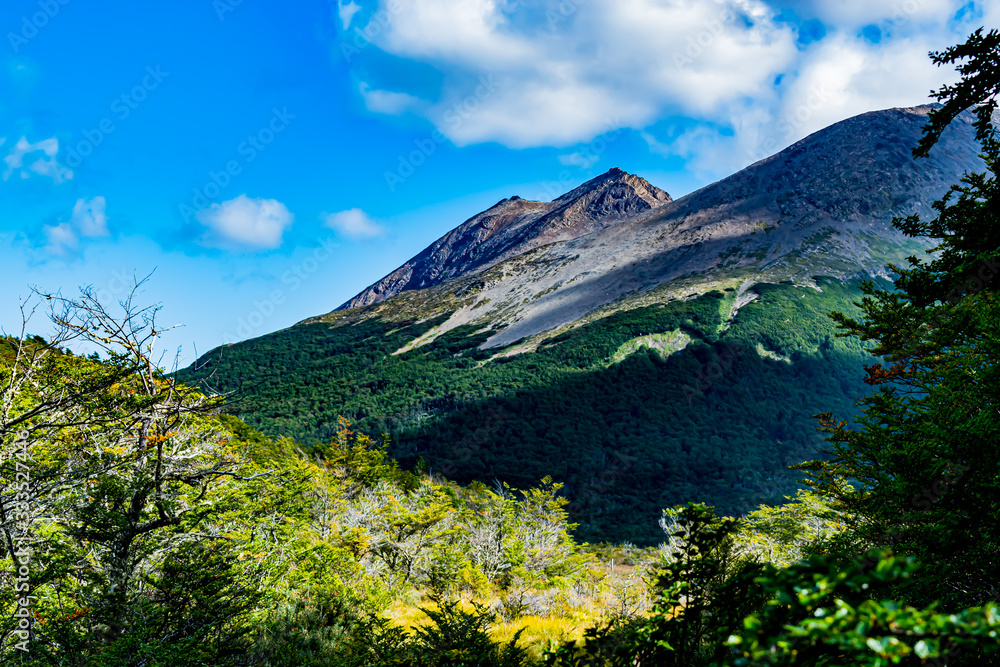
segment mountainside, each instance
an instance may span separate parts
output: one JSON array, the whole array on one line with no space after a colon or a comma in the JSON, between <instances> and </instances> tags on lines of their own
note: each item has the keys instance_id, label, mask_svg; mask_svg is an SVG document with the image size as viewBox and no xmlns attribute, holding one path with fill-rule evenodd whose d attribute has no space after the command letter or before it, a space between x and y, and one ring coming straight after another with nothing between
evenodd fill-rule
<instances>
[{"instance_id":1,"label":"mountainside","mask_svg":"<svg viewBox=\"0 0 1000 667\"><path fill-rule=\"evenodd\" d=\"M808 284L810 275L848 276L860 271L883 275L884 265L927 247L904 238L891 225L892 217L931 213L930 204L966 171L982 169L970 113L960 117L928 159L914 160L911 155L931 106L866 113L833 125L740 172L681 199L638 212L624 220L578 237L520 254L485 271L448 272L455 282L413 295L406 307L424 312L446 297L462 297L462 304L435 334L469 322L490 322L497 330L486 346L500 346L572 323L626 295L633 302L635 294L665 286L673 297L705 291L728 277L755 281L790 279ZM397 312L399 304L372 313Z\"/></svg>"},{"instance_id":2,"label":"mountainside","mask_svg":"<svg viewBox=\"0 0 1000 667\"><path fill-rule=\"evenodd\" d=\"M468 221L338 310L282 331L210 352L181 376L215 390L239 392L246 419L264 431L318 443L336 432L338 414L370 433L390 433L394 454L413 466L419 461L459 481L507 482L525 487L548 474L565 483L581 539L654 542L660 508L691 500L713 503L723 512L740 512L790 493L799 476L785 467L822 454L813 413L831 411L847 417L863 392L863 365L871 359L855 339L837 339L829 311L854 312L858 279L885 276L885 265L926 249L931 242L903 238L890 224L894 216L931 213L930 204L966 171L982 169L970 116L959 117L927 160L911 159L929 107L872 112L838 123L722 181L677 200L617 168L548 204L510 198Z\"/></svg>"},{"instance_id":3,"label":"mountainside","mask_svg":"<svg viewBox=\"0 0 1000 667\"><path fill-rule=\"evenodd\" d=\"M501 201L489 209L471 218L447 234L402 266L345 303L338 310L367 306L388 299L402 291L421 289L444 283L454 278L471 274L548 243L569 240L613 225L638 212L651 210L671 201L670 196L642 179L615 168L551 202L528 201L516 196Z\"/></svg>"}]
</instances>

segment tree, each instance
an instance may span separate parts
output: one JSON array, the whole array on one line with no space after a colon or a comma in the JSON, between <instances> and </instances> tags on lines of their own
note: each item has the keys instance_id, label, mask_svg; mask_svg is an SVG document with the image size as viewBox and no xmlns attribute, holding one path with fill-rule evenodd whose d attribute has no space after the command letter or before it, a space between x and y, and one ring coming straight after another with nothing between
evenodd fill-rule
<instances>
[{"instance_id":1,"label":"tree","mask_svg":"<svg viewBox=\"0 0 1000 667\"><path fill-rule=\"evenodd\" d=\"M997 107L997 94L1000 89L1000 61L996 58L1000 49L1000 31L992 30L984 35L982 27L973 33L965 43L948 48L942 52L931 53L931 59L938 66L966 61L956 69L963 75L956 85L946 85L934 93L935 98L944 105L930 113L930 122L924 129L924 136L914 151L914 156L926 156L949 124L963 111L972 107L977 107L977 128L980 140L986 139L991 133L991 118Z\"/></svg>"},{"instance_id":2,"label":"tree","mask_svg":"<svg viewBox=\"0 0 1000 667\"><path fill-rule=\"evenodd\" d=\"M949 122L962 110L976 105L978 135L983 145L986 173L968 174L934 205L938 217L928 222L912 217L894 222L905 234L940 239L930 259L909 258L906 268L890 266L897 274L894 291L876 290L871 282L864 283L860 319L832 314L846 335L875 343L870 352L884 360L869 367L866 382L880 390L862 402L866 412L854 428L828 414L822 416L836 455L831 461L808 463L813 484L822 494L836 498L850 525L839 546L844 554L862 553L872 546L889 546L924 563L917 575L899 584L898 594L917 607L937 601L950 611L1000 598L1000 452L995 443L1000 428L1000 302L995 276L1000 272L1000 200L996 175L1000 151L996 127L991 122L1000 88L1000 33L976 31L965 43L932 56L937 64L961 62L962 81L935 93L946 104L933 112L915 156L926 155Z\"/></svg>"},{"instance_id":3,"label":"tree","mask_svg":"<svg viewBox=\"0 0 1000 667\"><path fill-rule=\"evenodd\" d=\"M737 544L740 551L776 566L786 567L802 558L808 550L816 548L818 544L839 534L846 527L841 513L830 507L826 500L815 493L799 489L794 497L785 497L789 502L779 506L762 506L746 515L740 522L737 534Z\"/></svg>"},{"instance_id":4,"label":"tree","mask_svg":"<svg viewBox=\"0 0 1000 667\"><path fill-rule=\"evenodd\" d=\"M670 540L670 554L659 572L655 588L657 597L650 615L627 624L615 623L588 631L582 647L570 642L546 654L546 665L585 667L612 665L626 667L664 666L690 667L721 663L731 652L725 642L741 625L744 618L766 602L753 578L759 567L737 554L735 542L737 519L717 517L713 509L703 504L691 503L665 512L662 524Z\"/></svg>"}]
</instances>

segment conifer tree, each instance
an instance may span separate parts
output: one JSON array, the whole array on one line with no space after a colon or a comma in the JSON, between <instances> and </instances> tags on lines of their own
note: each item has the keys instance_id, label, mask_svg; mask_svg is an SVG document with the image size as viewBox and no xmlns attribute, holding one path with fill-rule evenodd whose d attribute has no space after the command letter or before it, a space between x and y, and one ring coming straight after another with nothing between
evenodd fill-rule
<instances>
[{"instance_id":1,"label":"conifer tree","mask_svg":"<svg viewBox=\"0 0 1000 667\"><path fill-rule=\"evenodd\" d=\"M928 260L910 256L905 267L890 266L897 275L894 291L875 289L872 282L865 283L859 320L832 314L845 333L873 343L871 353L883 359L869 367L866 382L879 390L863 401L865 412L855 427L822 414L836 456L831 461L806 464L817 490L835 497L854 519L841 547L847 553L859 553L878 545L917 557L923 566L899 594L909 603L922 605L937 601L947 610L983 604L1000 596L1000 448L996 445L1000 424L1000 210L997 181L1000 144L994 119L1000 87L1000 32L979 30L964 43L930 56L939 65L960 63L961 81L934 94L944 104L933 111L914 157L926 156L945 129L960 113L973 107L987 171L966 176L933 205L937 216L928 222L915 216L894 221L898 229L911 236L928 236L938 241Z\"/></svg>"}]
</instances>

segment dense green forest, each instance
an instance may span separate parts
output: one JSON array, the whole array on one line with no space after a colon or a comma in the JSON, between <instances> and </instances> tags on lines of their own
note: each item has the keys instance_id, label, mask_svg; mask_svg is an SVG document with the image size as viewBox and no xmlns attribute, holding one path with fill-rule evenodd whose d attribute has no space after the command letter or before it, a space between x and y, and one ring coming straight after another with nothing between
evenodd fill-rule
<instances>
[{"instance_id":1,"label":"dense green forest","mask_svg":"<svg viewBox=\"0 0 1000 667\"><path fill-rule=\"evenodd\" d=\"M235 396L239 416L266 434L291 436L310 444L321 443L336 432L338 416L348 417L363 432L389 435L392 454L411 470L420 462L460 482L499 480L523 488L548 475L565 484L580 539L653 544L659 539L656 522L660 509L697 497L728 513L740 513L793 492L798 478L785 467L816 457L824 441L812 416L827 409L851 415L854 401L866 393L862 366L871 358L855 339L838 339L829 311L855 312L852 301L861 295L856 285L817 277L816 288L786 284L753 286L757 297L729 319L737 294L735 289L618 312L542 341L535 352L504 356L503 350L478 350L491 332L461 326L420 347L393 354L446 319L448 314L420 323L346 319L334 324L306 324L210 353L180 379ZM691 339L679 353L669 340Z\"/></svg>"}]
</instances>

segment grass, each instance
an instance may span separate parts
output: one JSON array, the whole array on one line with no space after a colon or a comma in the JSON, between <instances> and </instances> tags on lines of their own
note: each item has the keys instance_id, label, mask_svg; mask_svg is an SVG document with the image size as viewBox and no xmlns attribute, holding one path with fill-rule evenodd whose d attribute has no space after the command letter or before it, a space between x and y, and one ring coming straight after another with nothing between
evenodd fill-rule
<instances>
[{"instance_id":1,"label":"grass","mask_svg":"<svg viewBox=\"0 0 1000 667\"><path fill-rule=\"evenodd\" d=\"M586 628L602 625L623 612L638 616L645 615L651 602L648 586L642 575L656 562L656 551L649 549L641 551L627 549L639 562L627 565L617 561L612 569L608 560L592 563L578 585L563 589L552 589L547 592L531 590L533 594L546 596L542 613L526 613L507 620L500 614L490 628L490 636L499 643L511 642L520 630L518 645L526 649L534 659L540 659L546 649L566 642L582 640ZM425 594L413 591L411 595L395 600L382 615L397 627L409 630L426 625L431 621L422 609L437 610L439 606ZM472 598L468 593L459 600L459 607L466 612L474 612L474 602L483 607L495 609L502 593L496 590L493 596ZM612 547L614 558L625 560L627 556Z\"/></svg>"},{"instance_id":2,"label":"grass","mask_svg":"<svg viewBox=\"0 0 1000 667\"><path fill-rule=\"evenodd\" d=\"M520 630L521 632L518 645L526 648L533 659L540 659L545 649L568 641L577 641L582 639L584 630L594 624L594 619L588 615L579 614L569 617L550 617L525 616L509 622L496 624L491 631L491 637L498 642L509 643Z\"/></svg>"},{"instance_id":3,"label":"grass","mask_svg":"<svg viewBox=\"0 0 1000 667\"><path fill-rule=\"evenodd\" d=\"M491 626L490 635L494 640L504 643L510 642L520 629L521 633L518 644L526 648L535 659L541 658L543 652L550 644L581 639L584 630L595 623L598 618L582 609L576 609L570 615L524 616L508 621L499 620ZM384 614L396 627L409 630L426 625L431 621L422 609L438 610L438 605L429 598L424 598L418 602L401 600L394 601ZM471 600L463 599L459 605L464 611L472 612L474 608ZM479 600L480 605L489 601Z\"/></svg>"}]
</instances>

